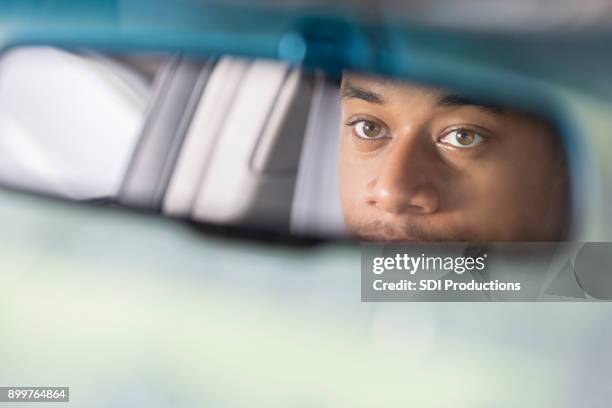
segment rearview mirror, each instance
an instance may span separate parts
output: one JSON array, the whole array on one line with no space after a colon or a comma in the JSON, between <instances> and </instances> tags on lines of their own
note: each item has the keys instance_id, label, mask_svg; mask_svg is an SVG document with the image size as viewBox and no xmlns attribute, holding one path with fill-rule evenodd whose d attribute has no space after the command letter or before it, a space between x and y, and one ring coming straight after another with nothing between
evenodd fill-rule
<instances>
[{"instance_id":1,"label":"rearview mirror","mask_svg":"<svg viewBox=\"0 0 612 408\"><path fill-rule=\"evenodd\" d=\"M0 137L0 180L4 186L80 201L91 201L146 210L199 223L298 236L384 241L556 241L606 235L612 230L588 230L583 211L591 186L574 187L585 177L583 144L568 129L569 118L560 114L558 100L543 98L541 88L513 100L508 93L407 77L388 77L345 71L341 76L276 61L225 56L212 58L146 53L119 54L30 46L10 49L0 59Z\"/></svg>"}]
</instances>

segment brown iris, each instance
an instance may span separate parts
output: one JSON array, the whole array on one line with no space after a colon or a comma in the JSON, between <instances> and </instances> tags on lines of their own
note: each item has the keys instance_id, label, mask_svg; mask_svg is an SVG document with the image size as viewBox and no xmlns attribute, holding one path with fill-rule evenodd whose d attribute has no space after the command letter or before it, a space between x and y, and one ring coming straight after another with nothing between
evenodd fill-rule
<instances>
[{"instance_id":1,"label":"brown iris","mask_svg":"<svg viewBox=\"0 0 612 408\"><path fill-rule=\"evenodd\" d=\"M461 129L457 131L456 135L456 139L458 143L462 145L467 146L471 145L474 141L476 137L476 136L475 132L469 130L463 129Z\"/></svg>"},{"instance_id":2,"label":"brown iris","mask_svg":"<svg viewBox=\"0 0 612 408\"><path fill-rule=\"evenodd\" d=\"M363 126L362 128L363 132L367 137L374 138L380 135L381 131L381 126L373 122L365 121L363 122Z\"/></svg>"}]
</instances>

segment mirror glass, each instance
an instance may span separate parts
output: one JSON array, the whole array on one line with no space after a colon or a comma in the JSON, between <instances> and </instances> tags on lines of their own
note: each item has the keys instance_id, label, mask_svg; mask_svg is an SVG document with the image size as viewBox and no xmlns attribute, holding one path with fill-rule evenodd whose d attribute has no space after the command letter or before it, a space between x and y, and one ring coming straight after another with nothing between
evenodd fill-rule
<instances>
[{"instance_id":1,"label":"mirror glass","mask_svg":"<svg viewBox=\"0 0 612 408\"><path fill-rule=\"evenodd\" d=\"M0 179L4 185L80 200L103 200L116 196L140 133L147 107L152 97L153 84L156 74L167 58L157 57L120 58L93 52L71 52L49 47L25 47L6 51L0 60L0 150L3 158L0 162Z\"/></svg>"},{"instance_id":2,"label":"mirror glass","mask_svg":"<svg viewBox=\"0 0 612 408\"><path fill-rule=\"evenodd\" d=\"M557 124L537 112L490 101L426 83L347 72L339 78L273 61L232 57L200 58L156 54L116 55L85 50L72 51L49 47L21 47L6 51L0 59L0 179L3 186L71 199L138 208L196 222L313 237L382 241L442 241L467 242L518 241L555 241L567 239L570 229L570 178L566 153Z\"/></svg>"}]
</instances>

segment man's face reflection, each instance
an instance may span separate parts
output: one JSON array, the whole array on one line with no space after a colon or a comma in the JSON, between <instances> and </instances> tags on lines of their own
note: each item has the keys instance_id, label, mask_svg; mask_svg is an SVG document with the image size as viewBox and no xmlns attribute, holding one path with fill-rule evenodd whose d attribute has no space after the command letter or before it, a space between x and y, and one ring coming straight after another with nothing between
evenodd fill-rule
<instances>
[{"instance_id":1,"label":"man's face reflection","mask_svg":"<svg viewBox=\"0 0 612 408\"><path fill-rule=\"evenodd\" d=\"M545 120L526 113L475 104L439 89L355 75L345 75L341 84L342 118L340 150L340 172L342 205L346 224L351 234L358 238L368 240L501 242L506 241L556 241L563 238L568 188L564 151L558 136Z\"/></svg>"}]
</instances>

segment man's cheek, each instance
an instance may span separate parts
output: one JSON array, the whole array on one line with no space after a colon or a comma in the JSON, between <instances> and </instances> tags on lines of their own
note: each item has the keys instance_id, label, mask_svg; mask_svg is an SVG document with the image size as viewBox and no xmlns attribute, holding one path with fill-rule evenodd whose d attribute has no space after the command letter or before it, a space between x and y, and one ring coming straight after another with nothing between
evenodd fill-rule
<instances>
[{"instance_id":1,"label":"man's cheek","mask_svg":"<svg viewBox=\"0 0 612 408\"><path fill-rule=\"evenodd\" d=\"M359 228L359 226L369 222L373 216L371 207L365 198L364 187L355 182L354 182L347 184L343 190L342 203L345 221L350 230Z\"/></svg>"},{"instance_id":2,"label":"man's cheek","mask_svg":"<svg viewBox=\"0 0 612 408\"><path fill-rule=\"evenodd\" d=\"M365 209L357 205L353 202L351 202L344 206L343 205L344 219L348 231L352 234L359 234L362 225L367 222L364 220L367 218Z\"/></svg>"},{"instance_id":3,"label":"man's cheek","mask_svg":"<svg viewBox=\"0 0 612 408\"><path fill-rule=\"evenodd\" d=\"M473 186L473 192L467 205L470 223L470 227L488 240L507 240L520 225L521 220L518 216L517 206L522 201L520 185L521 176L502 166L495 167L491 166L480 174Z\"/></svg>"}]
</instances>

